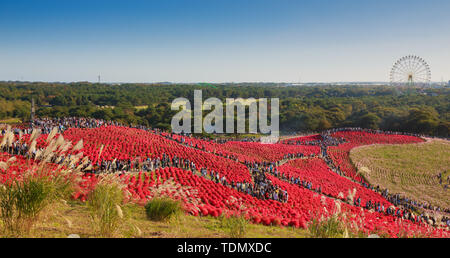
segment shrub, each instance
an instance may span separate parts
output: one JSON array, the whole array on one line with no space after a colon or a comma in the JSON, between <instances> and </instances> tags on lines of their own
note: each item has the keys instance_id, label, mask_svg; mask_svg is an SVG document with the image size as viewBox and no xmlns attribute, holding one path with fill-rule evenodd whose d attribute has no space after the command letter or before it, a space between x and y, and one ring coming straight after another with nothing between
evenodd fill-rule
<instances>
[{"instance_id":1,"label":"shrub","mask_svg":"<svg viewBox=\"0 0 450 258\"><path fill-rule=\"evenodd\" d=\"M94 226L97 230L101 236L110 237L113 235L119 226L123 217L122 210L120 206L123 200L123 192L120 184L112 182L113 183L102 183L100 182L92 192L88 196L87 205L89 209L91 218Z\"/></svg>"},{"instance_id":2,"label":"shrub","mask_svg":"<svg viewBox=\"0 0 450 258\"><path fill-rule=\"evenodd\" d=\"M227 217L223 216L221 220L221 224L222 228L224 228L229 237L234 238L241 238L245 237L248 223L246 219L245 218L241 216L239 217L235 216Z\"/></svg>"},{"instance_id":3,"label":"shrub","mask_svg":"<svg viewBox=\"0 0 450 258\"><path fill-rule=\"evenodd\" d=\"M337 216L333 216L328 219L321 221L317 219L314 219L311 224L308 228L313 238L340 238L344 236L344 226Z\"/></svg>"},{"instance_id":4,"label":"shrub","mask_svg":"<svg viewBox=\"0 0 450 258\"><path fill-rule=\"evenodd\" d=\"M15 207L15 200L16 192L14 188L10 186L8 186L2 185L0 189L0 216L3 223L3 226L6 231L13 232L16 224L17 217L17 213Z\"/></svg>"},{"instance_id":5,"label":"shrub","mask_svg":"<svg viewBox=\"0 0 450 258\"><path fill-rule=\"evenodd\" d=\"M12 234L16 234L29 233L32 227L38 219L40 212L57 198L57 190L56 183L49 178L43 176L35 175L24 178L22 181L15 180L3 186L0 191L0 204L1 218L6 231Z\"/></svg>"},{"instance_id":6,"label":"shrub","mask_svg":"<svg viewBox=\"0 0 450 258\"><path fill-rule=\"evenodd\" d=\"M50 203L55 200L56 192L55 184L48 178L44 177L32 177L24 181L16 183L16 207L19 213L19 217L23 219L25 223L25 231L27 232L31 229L32 225L36 220L40 212Z\"/></svg>"},{"instance_id":7,"label":"shrub","mask_svg":"<svg viewBox=\"0 0 450 258\"><path fill-rule=\"evenodd\" d=\"M150 220L157 221L163 221L180 214L182 210L181 203L178 201L173 200L168 198L155 198L151 200L145 205L145 208L147 216Z\"/></svg>"},{"instance_id":8,"label":"shrub","mask_svg":"<svg viewBox=\"0 0 450 258\"><path fill-rule=\"evenodd\" d=\"M353 227L352 227L350 222L348 221L345 213L337 213L326 219L322 220L314 219L309 226L308 229L311 234L313 238L366 238L368 234L363 231L358 229L358 227L355 223Z\"/></svg>"}]
</instances>

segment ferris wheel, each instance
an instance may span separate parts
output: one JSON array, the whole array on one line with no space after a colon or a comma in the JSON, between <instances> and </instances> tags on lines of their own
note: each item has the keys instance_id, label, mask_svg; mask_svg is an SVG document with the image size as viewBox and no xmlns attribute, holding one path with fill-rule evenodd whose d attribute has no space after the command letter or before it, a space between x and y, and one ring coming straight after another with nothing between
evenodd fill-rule
<instances>
[{"instance_id":1,"label":"ferris wheel","mask_svg":"<svg viewBox=\"0 0 450 258\"><path fill-rule=\"evenodd\" d=\"M390 75L390 79L391 85L398 86L425 86L430 84L431 80L431 71L429 66L425 60L420 57L411 55L400 58L392 68Z\"/></svg>"}]
</instances>

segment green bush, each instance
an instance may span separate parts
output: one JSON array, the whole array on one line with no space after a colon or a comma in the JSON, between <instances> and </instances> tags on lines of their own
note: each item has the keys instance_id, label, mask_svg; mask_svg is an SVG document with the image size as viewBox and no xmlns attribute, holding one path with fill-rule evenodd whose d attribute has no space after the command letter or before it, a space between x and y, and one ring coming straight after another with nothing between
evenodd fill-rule
<instances>
[{"instance_id":1,"label":"green bush","mask_svg":"<svg viewBox=\"0 0 450 258\"><path fill-rule=\"evenodd\" d=\"M181 203L178 201L173 200L168 198L155 198L151 200L145 205L145 208L147 216L150 220L157 221L163 221L180 214L182 210Z\"/></svg>"},{"instance_id":2,"label":"green bush","mask_svg":"<svg viewBox=\"0 0 450 258\"><path fill-rule=\"evenodd\" d=\"M111 237L120 225L123 214L120 206L123 200L123 193L121 188L116 184L100 184L89 194L87 203L93 223L94 226L99 232L101 236Z\"/></svg>"}]
</instances>

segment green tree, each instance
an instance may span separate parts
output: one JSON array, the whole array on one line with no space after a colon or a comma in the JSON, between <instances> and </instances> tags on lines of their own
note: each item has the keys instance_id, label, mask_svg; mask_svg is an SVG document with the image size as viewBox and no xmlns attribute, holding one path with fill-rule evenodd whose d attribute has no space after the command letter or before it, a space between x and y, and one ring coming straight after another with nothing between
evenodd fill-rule
<instances>
[{"instance_id":1,"label":"green tree","mask_svg":"<svg viewBox=\"0 0 450 258\"><path fill-rule=\"evenodd\" d=\"M404 130L409 130L414 132L428 134L432 134L439 124L438 114L433 108L429 107L425 107L421 108L415 108L411 109L407 118L405 125Z\"/></svg>"},{"instance_id":2,"label":"green tree","mask_svg":"<svg viewBox=\"0 0 450 258\"><path fill-rule=\"evenodd\" d=\"M373 113L368 113L366 114L361 116L359 120L359 126L363 128L378 129L379 127L380 118L375 114Z\"/></svg>"}]
</instances>

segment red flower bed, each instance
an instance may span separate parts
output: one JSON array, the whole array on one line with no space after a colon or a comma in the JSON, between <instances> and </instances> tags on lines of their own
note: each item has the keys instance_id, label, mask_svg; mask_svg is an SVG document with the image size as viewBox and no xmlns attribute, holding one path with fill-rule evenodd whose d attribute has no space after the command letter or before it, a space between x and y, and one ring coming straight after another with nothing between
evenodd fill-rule
<instances>
[{"instance_id":1,"label":"red flower bed","mask_svg":"<svg viewBox=\"0 0 450 258\"><path fill-rule=\"evenodd\" d=\"M55 176L59 174L60 169L57 164L47 163L45 167L39 166L39 162L31 159L27 159L22 156L18 155L13 156L7 153L0 153L0 162L6 162L6 169L1 167L0 168L0 184L7 184L12 182L15 180L21 181L25 173L29 175L36 175L38 173L42 176ZM71 175L67 175L68 180Z\"/></svg>"},{"instance_id":2,"label":"red flower bed","mask_svg":"<svg viewBox=\"0 0 450 258\"><path fill-rule=\"evenodd\" d=\"M397 237L404 233L408 236L412 236L419 233L427 237L450 237L450 231L442 229L436 229L427 225L419 223L414 223L408 220L404 220L388 215L376 212L369 212L357 207L345 203L341 203L341 212L345 213L351 224L367 234L380 232L385 233L392 237ZM296 211L301 211L305 214L311 214L315 218L319 218L323 216L329 215L334 212L336 207L331 199L315 194L310 195L311 191L303 190L299 187L280 180L268 174L269 179L276 185L278 185L289 192L289 200L288 204ZM320 200L318 205L316 199Z\"/></svg>"},{"instance_id":3,"label":"red flower bed","mask_svg":"<svg viewBox=\"0 0 450 258\"><path fill-rule=\"evenodd\" d=\"M73 142L77 142L83 138L84 146L82 150L94 163L100 160L115 160L113 159L125 160L138 158L142 160L148 158L163 158L163 152L171 158L175 156L180 158L187 159L195 163L198 169L205 167L216 172L219 172L220 176L225 176L228 182L234 181L237 182L250 181L251 179L249 172L246 166L237 162L196 149L183 146L175 142L143 130L123 127L110 126L93 129L78 129L72 128L65 131L64 138ZM105 145L100 156L99 157L101 145Z\"/></svg>"},{"instance_id":4,"label":"red flower bed","mask_svg":"<svg viewBox=\"0 0 450 258\"><path fill-rule=\"evenodd\" d=\"M403 144L424 142L424 140L420 138L412 136L403 135L397 134L384 134L382 133L378 134L359 131L349 131L345 132L338 132L331 135L332 137L339 138L343 138L350 143L362 145L381 144Z\"/></svg>"},{"instance_id":5,"label":"red flower bed","mask_svg":"<svg viewBox=\"0 0 450 258\"><path fill-rule=\"evenodd\" d=\"M286 144L297 144L299 143L303 144L307 144L311 142L319 141L323 139L321 135L319 134L314 135L304 136L292 138L286 139L281 141L281 143Z\"/></svg>"},{"instance_id":6,"label":"red flower bed","mask_svg":"<svg viewBox=\"0 0 450 258\"><path fill-rule=\"evenodd\" d=\"M259 142L247 142L231 141L221 144L213 142L194 138L171 134L164 134L178 141L178 142L182 142L191 146L196 146L201 149L211 152L219 154L222 156L235 157L241 162L247 161L248 162L274 162L283 159L284 155L289 154L294 154L303 153L304 155L319 154L320 152L320 147L316 146L300 146L281 144L263 144Z\"/></svg>"},{"instance_id":7,"label":"red flower bed","mask_svg":"<svg viewBox=\"0 0 450 258\"><path fill-rule=\"evenodd\" d=\"M182 201L185 211L195 216L217 216L221 214L230 215L242 215L254 223L266 225L276 225L300 227L305 228L310 221L315 218L327 218L336 212L336 201L280 180L272 176L267 175L271 181L289 193L289 199L287 203L282 203L271 200L261 200L195 175L191 172L176 168L163 168L150 173L141 173L134 175L127 174L120 176L127 185L127 191L131 194L128 200L143 203L155 196L154 189L161 189L158 196L167 196ZM346 213L350 224L367 234L380 232L388 234L392 237L397 237L404 232L409 236L419 233L431 237L450 237L449 231L434 228L422 224L414 223L376 212L369 212L341 202L341 211ZM85 180L82 184L85 188L85 193L78 193L74 196L84 200L88 192L95 187L97 180L96 176L85 176ZM171 179L176 183L172 188L167 186L171 184L164 184Z\"/></svg>"},{"instance_id":8,"label":"red flower bed","mask_svg":"<svg viewBox=\"0 0 450 258\"><path fill-rule=\"evenodd\" d=\"M285 203L278 202L273 200L261 200L246 194L196 175L191 172L176 168L163 168L150 173L140 173L136 175L127 174L121 176L124 182L127 186L131 201L144 202L154 196L152 189L157 189L171 179L178 184L171 188L165 185L159 193L160 196L166 196L183 201L185 210L193 215L206 215L217 216L223 213L228 214L243 215L248 219L258 223L267 224L274 224L278 221L283 225L306 226L306 222L311 220L316 215L328 215L323 208L323 204L319 195L314 196L313 192L296 187L292 187L296 197ZM95 176L89 175L84 178L83 184L85 190L78 193L73 197L85 199L88 193L95 185L97 181ZM334 204L332 200L328 199L327 204L329 211ZM182 187L190 187L185 189Z\"/></svg>"},{"instance_id":9,"label":"red flower bed","mask_svg":"<svg viewBox=\"0 0 450 258\"><path fill-rule=\"evenodd\" d=\"M8 166L6 169L2 168L0 168L0 183L4 184L6 182L12 179L19 178L20 178L27 169L29 166L29 162L24 158L20 156L16 156L13 158L13 156L7 153L0 153L0 162L4 162L8 164ZM12 157L14 161L10 160Z\"/></svg>"},{"instance_id":10,"label":"red flower bed","mask_svg":"<svg viewBox=\"0 0 450 258\"><path fill-rule=\"evenodd\" d=\"M275 144L264 144L252 142L227 142L224 146L225 149L234 153L245 155L259 162L264 161L274 162L283 159L284 155L291 154L296 154L301 153L307 156L314 154L318 155L320 152L320 147L316 146L299 146L295 145Z\"/></svg>"},{"instance_id":11,"label":"red flower bed","mask_svg":"<svg viewBox=\"0 0 450 258\"><path fill-rule=\"evenodd\" d=\"M363 207L367 201L378 202L386 208L393 205L387 201L379 194L363 187L359 184L340 176L332 171L322 159L315 158L313 159L300 159L291 161L279 167L278 170L281 174L286 176L290 179L291 177L298 178L303 181L311 182L313 189L317 189L320 185L321 190L324 194L338 198L340 192L343 196L339 199L345 200L349 194L349 192L356 188L356 194L354 198L355 201L359 196Z\"/></svg>"}]
</instances>

